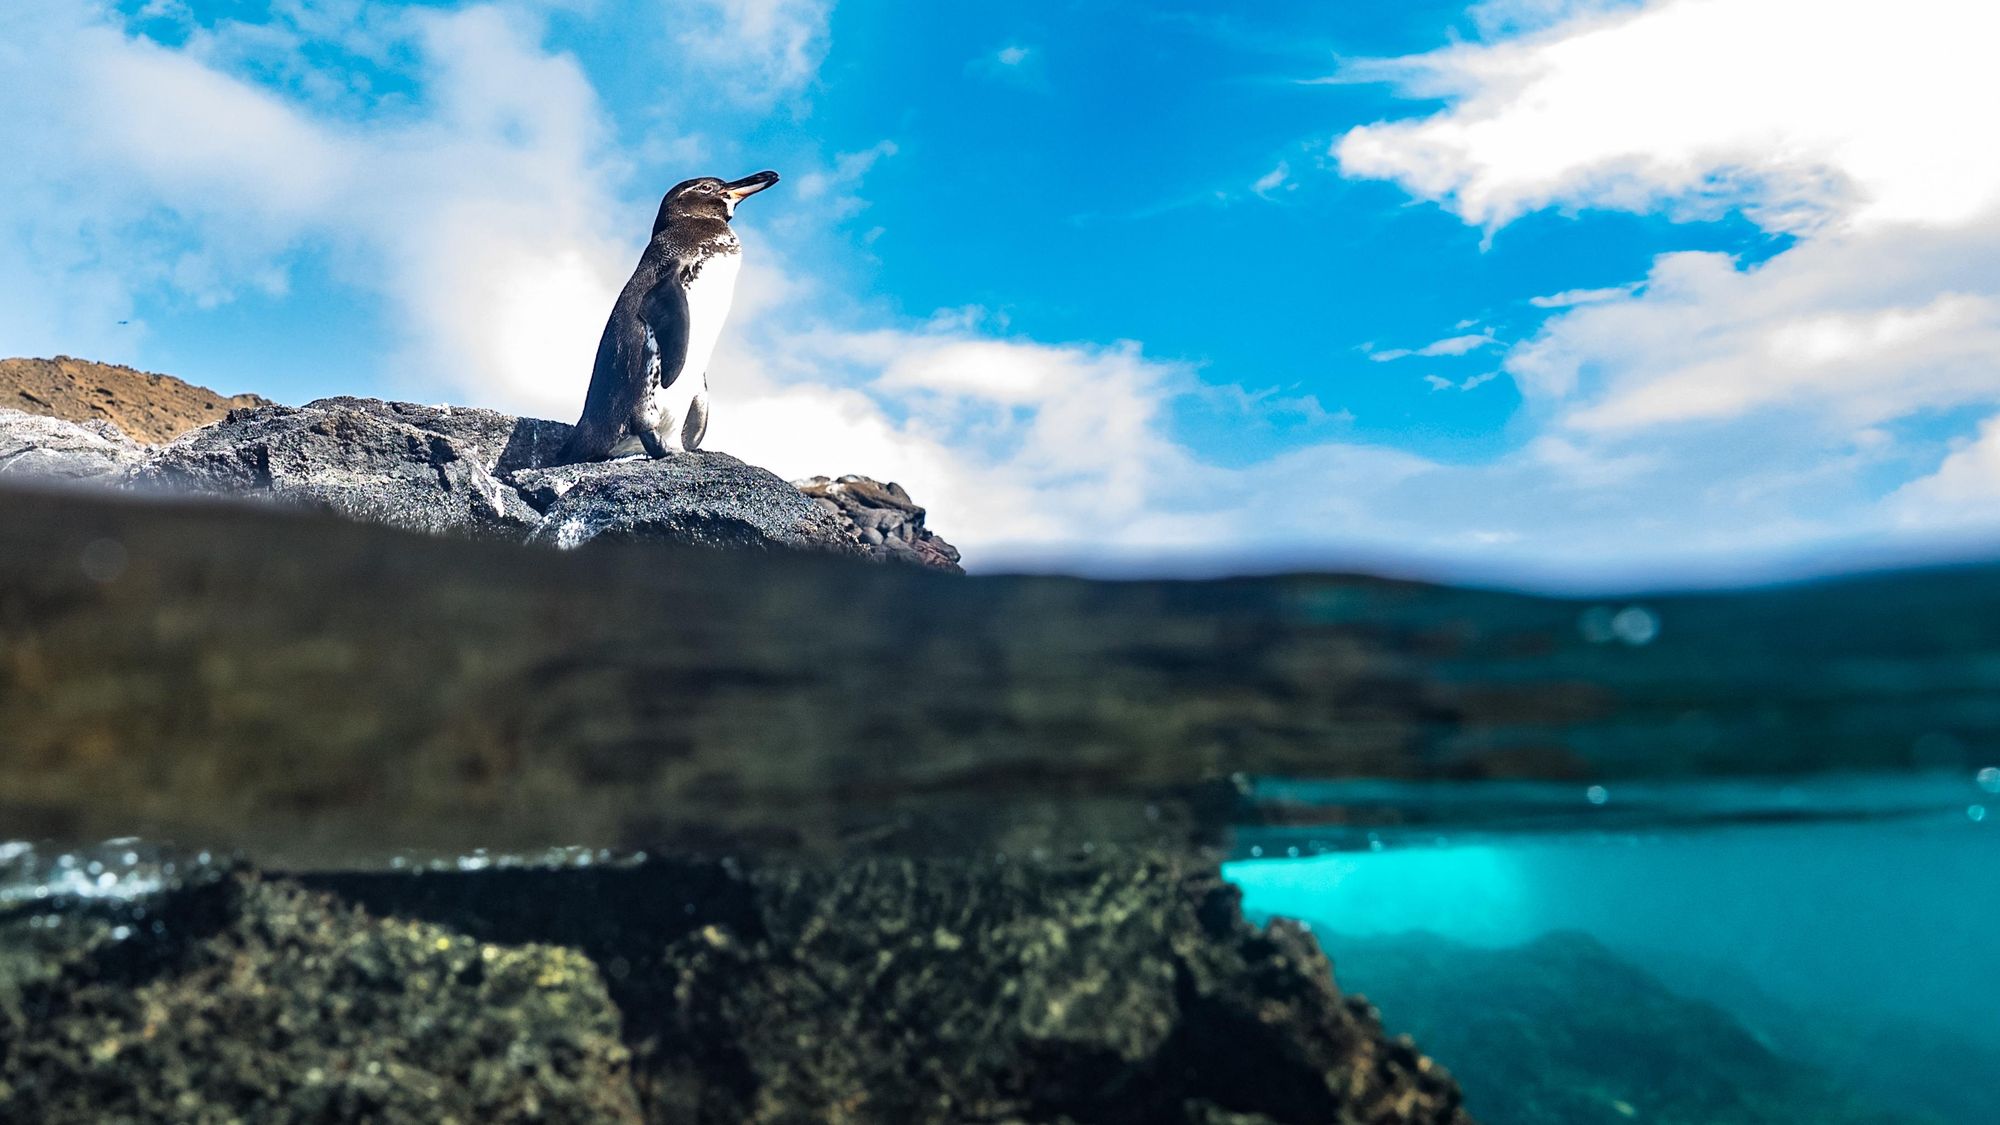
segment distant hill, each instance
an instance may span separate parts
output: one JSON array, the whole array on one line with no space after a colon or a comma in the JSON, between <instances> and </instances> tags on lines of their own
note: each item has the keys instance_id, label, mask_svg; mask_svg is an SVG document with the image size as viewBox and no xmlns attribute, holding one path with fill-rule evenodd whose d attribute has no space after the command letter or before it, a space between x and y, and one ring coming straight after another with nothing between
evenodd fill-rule
<instances>
[{"instance_id":1,"label":"distant hill","mask_svg":"<svg viewBox=\"0 0 2000 1125\"><path fill-rule=\"evenodd\" d=\"M174 377L59 355L53 359L17 358L0 360L0 406L76 422L109 421L134 440L161 444L187 431L221 419L232 409L268 405L271 401L255 394L225 396Z\"/></svg>"}]
</instances>

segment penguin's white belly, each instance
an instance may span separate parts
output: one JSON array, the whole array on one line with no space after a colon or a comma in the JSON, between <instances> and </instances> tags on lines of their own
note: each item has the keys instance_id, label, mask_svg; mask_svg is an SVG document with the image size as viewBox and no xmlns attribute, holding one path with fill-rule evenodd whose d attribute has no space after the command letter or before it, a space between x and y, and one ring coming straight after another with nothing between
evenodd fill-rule
<instances>
[{"instance_id":1,"label":"penguin's white belly","mask_svg":"<svg viewBox=\"0 0 2000 1125\"><path fill-rule=\"evenodd\" d=\"M689 332L687 360L682 374L705 375L711 357L729 313L741 260L741 253L721 253L708 257L688 286Z\"/></svg>"}]
</instances>

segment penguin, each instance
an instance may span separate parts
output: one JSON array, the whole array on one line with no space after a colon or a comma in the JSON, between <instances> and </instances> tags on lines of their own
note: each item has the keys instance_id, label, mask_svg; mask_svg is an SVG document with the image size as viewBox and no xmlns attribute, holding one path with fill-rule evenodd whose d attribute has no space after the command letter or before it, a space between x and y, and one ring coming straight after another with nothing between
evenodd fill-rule
<instances>
[{"instance_id":1,"label":"penguin","mask_svg":"<svg viewBox=\"0 0 2000 1125\"><path fill-rule=\"evenodd\" d=\"M582 413L557 462L561 464L601 460L630 451L634 439L648 457L661 458L678 451L698 449L708 426L706 370L731 304L742 249L729 223L738 202L779 182L776 172L763 171L731 182L705 176L679 183L664 195L648 246L616 302L601 337Z\"/></svg>"}]
</instances>

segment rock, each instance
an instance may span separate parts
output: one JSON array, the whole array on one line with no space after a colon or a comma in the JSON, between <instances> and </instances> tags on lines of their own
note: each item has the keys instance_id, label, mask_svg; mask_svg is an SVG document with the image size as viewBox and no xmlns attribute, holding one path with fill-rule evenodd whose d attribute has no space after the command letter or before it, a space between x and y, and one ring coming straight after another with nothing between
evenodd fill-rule
<instances>
[{"instance_id":1,"label":"rock","mask_svg":"<svg viewBox=\"0 0 2000 1125\"><path fill-rule=\"evenodd\" d=\"M225 397L165 375L59 357L0 361L0 401L22 406L27 415L0 407L0 476L119 481L147 489L261 497L418 532L574 546L596 539L650 539L712 546L798 549L864 556L960 572L958 551L923 528L924 511L900 487L855 476L813 478L795 491L770 474L711 451L661 464L620 462L549 469L571 429L565 423L506 415L492 410L337 397L289 408L252 395ZM171 443L151 454L106 424L123 421L141 439ZM796 503L799 489L817 502L808 509Z\"/></svg>"},{"instance_id":2,"label":"rock","mask_svg":"<svg viewBox=\"0 0 2000 1125\"><path fill-rule=\"evenodd\" d=\"M386 916L420 918L493 942L550 943L578 947L598 963L620 1008L648 1121L1343 1122L1467 1123L1453 1079L1406 1041L1387 1038L1367 1004L1340 996L1312 936L1284 922L1261 931L1242 919L1237 892L1208 864L1168 853L1099 851L1095 857L1040 861L869 859L828 868L742 861L654 860L622 869L311 875L311 882Z\"/></svg>"},{"instance_id":3,"label":"rock","mask_svg":"<svg viewBox=\"0 0 2000 1125\"><path fill-rule=\"evenodd\" d=\"M525 538L541 518L513 489L496 479L495 470L508 462L527 463L549 438L550 423L521 420L479 409L424 407L368 399L338 398L314 401L303 407L271 406L231 411L223 421L193 432L158 450L131 478L137 486L208 494L257 495L331 511L347 517L421 532L485 538Z\"/></svg>"},{"instance_id":4,"label":"rock","mask_svg":"<svg viewBox=\"0 0 2000 1125\"><path fill-rule=\"evenodd\" d=\"M883 483L864 476L850 475L834 478L819 476L793 483L825 510L838 515L874 558L909 563L962 574L959 550L924 527L926 510L913 502L906 490L894 482Z\"/></svg>"},{"instance_id":5,"label":"rock","mask_svg":"<svg viewBox=\"0 0 2000 1125\"><path fill-rule=\"evenodd\" d=\"M223 421L186 435L158 451L129 474L136 487L211 494L261 496L418 532L533 542L569 548L596 540L648 540L740 549L783 549L854 555L864 553L852 526L773 474L718 452L694 452L656 461L640 459L550 467L571 427L477 408L424 406L355 398L330 398L299 407L269 406L231 412Z\"/></svg>"},{"instance_id":6,"label":"rock","mask_svg":"<svg viewBox=\"0 0 2000 1125\"><path fill-rule=\"evenodd\" d=\"M0 994L0 1120L47 1122L148 1121L393 1122L640 1122L618 1015L592 962L558 946L487 946L429 923L376 918L290 884L230 875L158 897L113 928L73 926L81 940L49 969ZM18 916L1 929L28 929Z\"/></svg>"},{"instance_id":7,"label":"rock","mask_svg":"<svg viewBox=\"0 0 2000 1125\"><path fill-rule=\"evenodd\" d=\"M145 448L129 439L108 421L75 422L9 409L0 409L0 479L36 479L48 481L72 481L113 479L130 469L145 456Z\"/></svg>"},{"instance_id":8,"label":"rock","mask_svg":"<svg viewBox=\"0 0 2000 1125\"><path fill-rule=\"evenodd\" d=\"M570 549L591 541L656 540L739 549L789 549L860 555L861 551L849 531L795 488L773 474L722 452L688 452L657 460L630 460L515 470L507 479L541 512L532 540Z\"/></svg>"}]
</instances>

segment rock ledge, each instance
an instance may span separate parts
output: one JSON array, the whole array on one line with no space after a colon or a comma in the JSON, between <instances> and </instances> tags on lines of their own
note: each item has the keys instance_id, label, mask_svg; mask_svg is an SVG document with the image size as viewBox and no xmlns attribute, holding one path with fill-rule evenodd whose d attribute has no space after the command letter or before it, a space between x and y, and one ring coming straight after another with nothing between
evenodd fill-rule
<instances>
[{"instance_id":1,"label":"rock ledge","mask_svg":"<svg viewBox=\"0 0 2000 1125\"><path fill-rule=\"evenodd\" d=\"M576 547L595 540L648 540L737 549L807 551L907 563L959 573L957 550L924 528L924 513L900 487L859 477L817 478L798 486L722 452L692 452L665 459L550 466L572 427L560 422L512 416L480 408L423 405L338 396L296 407L268 404L230 410L225 417L154 448L132 442L106 421L78 423L0 408L0 477L109 484L134 490L265 499L422 533Z\"/></svg>"}]
</instances>

